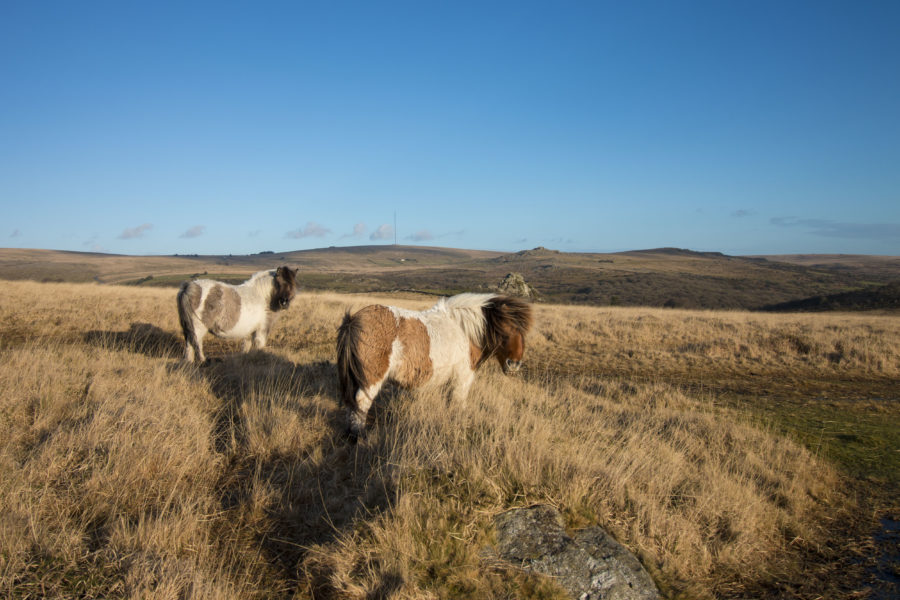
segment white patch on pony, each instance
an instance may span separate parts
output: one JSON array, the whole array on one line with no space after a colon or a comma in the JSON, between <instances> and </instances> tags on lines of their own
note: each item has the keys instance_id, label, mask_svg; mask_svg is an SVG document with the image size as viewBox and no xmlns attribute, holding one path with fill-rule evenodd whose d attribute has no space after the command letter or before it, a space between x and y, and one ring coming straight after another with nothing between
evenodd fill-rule
<instances>
[{"instance_id":1,"label":"white patch on pony","mask_svg":"<svg viewBox=\"0 0 900 600\"><path fill-rule=\"evenodd\" d=\"M403 359L404 350L402 342L397 338L395 338L392 343L388 369L389 376L394 373L395 373L400 364Z\"/></svg>"},{"instance_id":2,"label":"white patch on pony","mask_svg":"<svg viewBox=\"0 0 900 600\"><path fill-rule=\"evenodd\" d=\"M403 317L420 320L425 326L430 340L429 353L433 371L429 384L442 385L452 381L455 387L462 387L466 393L474 377L469 350L471 344L478 344L483 334L485 325L482 309L496 294L482 294L467 293L447 298L442 298L430 309L420 312L394 307L388 307L397 318Z\"/></svg>"}]
</instances>

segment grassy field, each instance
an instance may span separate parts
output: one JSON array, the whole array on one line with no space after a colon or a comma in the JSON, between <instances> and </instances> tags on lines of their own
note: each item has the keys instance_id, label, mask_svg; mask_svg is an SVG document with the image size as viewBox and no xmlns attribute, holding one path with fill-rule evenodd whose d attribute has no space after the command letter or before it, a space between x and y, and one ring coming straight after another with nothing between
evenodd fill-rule
<instances>
[{"instance_id":1,"label":"grassy field","mask_svg":"<svg viewBox=\"0 0 900 600\"><path fill-rule=\"evenodd\" d=\"M375 420L367 443L349 447L343 439L334 368L335 330L344 312L379 300L417 309L429 306L434 298L302 293L276 328L265 351L237 355L237 344L208 338L209 367L182 366L174 289L17 281L0 287L0 596L16 598L563 598L554 583L484 557L493 537L491 518L509 508L545 501L559 507L572 529L599 523L637 555L669 598L859 598L879 586L871 580L878 549L870 536L879 516L896 513L900 474L900 318L889 316L832 314L810 315L539 305L522 376L506 379L492 363L481 371L466 406L449 405L439 390L414 394L390 389L374 408Z\"/></svg>"}]
</instances>

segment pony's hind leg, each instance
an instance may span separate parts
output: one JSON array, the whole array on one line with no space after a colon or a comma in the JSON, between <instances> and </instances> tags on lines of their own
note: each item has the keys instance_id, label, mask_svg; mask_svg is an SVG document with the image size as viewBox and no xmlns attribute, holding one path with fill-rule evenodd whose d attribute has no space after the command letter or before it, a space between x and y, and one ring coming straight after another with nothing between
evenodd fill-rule
<instances>
[{"instance_id":1,"label":"pony's hind leg","mask_svg":"<svg viewBox=\"0 0 900 600\"><path fill-rule=\"evenodd\" d=\"M184 359L188 362L193 362L195 358L202 363L207 360L204 354L202 341L207 332L206 328L199 322L195 320L191 333L186 336L185 351Z\"/></svg>"},{"instance_id":2,"label":"pony's hind leg","mask_svg":"<svg viewBox=\"0 0 900 600\"><path fill-rule=\"evenodd\" d=\"M355 407L348 407L348 435L351 442L355 442L359 438L364 438L366 434L366 422L369 410L375 398L378 394L384 382L383 380L365 389L358 389L355 395Z\"/></svg>"}]
</instances>

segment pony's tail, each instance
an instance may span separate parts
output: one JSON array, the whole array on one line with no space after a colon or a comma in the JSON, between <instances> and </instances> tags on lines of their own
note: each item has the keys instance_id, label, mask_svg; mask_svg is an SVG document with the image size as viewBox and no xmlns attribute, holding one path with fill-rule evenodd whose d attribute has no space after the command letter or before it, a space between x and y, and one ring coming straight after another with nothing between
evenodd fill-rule
<instances>
[{"instance_id":1,"label":"pony's tail","mask_svg":"<svg viewBox=\"0 0 900 600\"><path fill-rule=\"evenodd\" d=\"M192 281L186 281L180 287L177 296L177 305L180 323L186 344L192 344L196 335L191 315L194 311L188 291L189 286L195 285Z\"/></svg>"},{"instance_id":2,"label":"pony's tail","mask_svg":"<svg viewBox=\"0 0 900 600\"><path fill-rule=\"evenodd\" d=\"M360 321L347 311L337 333L337 367L341 397L344 405L353 411L357 410L356 394L358 389L364 389L366 385L363 368L359 355L360 336L362 331Z\"/></svg>"}]
</instances>

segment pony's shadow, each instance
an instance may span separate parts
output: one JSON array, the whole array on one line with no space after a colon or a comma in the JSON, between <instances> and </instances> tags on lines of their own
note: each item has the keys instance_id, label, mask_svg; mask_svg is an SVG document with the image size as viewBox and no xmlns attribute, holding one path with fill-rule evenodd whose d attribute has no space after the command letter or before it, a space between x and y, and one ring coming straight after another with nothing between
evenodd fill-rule
<instances>
[{"instance_id":1,"label":"pony's shadow","mask_svg":"<svg viewBox=\"0 0 900 600\"><path fill-rule=\"evenodd\" d=\"M230 526L252 532L262 557L274 567L288 586L304 585L318 597L341 597L340 592L331 586L333 566L310 549L339 539L359 521L388 509L398 494L387 463L388 441L351 445L346 438L346 415L340 407L336 368L332 360L298 364L265 349L242 354L231 344L210 338L211 359L202 364L182 363L183 341L180 336L149 323L135 322L125 331L88 331L83 336L88 345L170 359L166 369L206 382L215 399L211 446L224 460L215 488L218 502ZM267 451L265 423L283 417L286 412L298 416L301 435L314 441L284 450L284 444L270 444L283 449ZM370 426L382 428L393 420L392 405L400 391L386 385L369 414ZM402 576L386 571L370 593L373 598L386 597L403 584ZM261 518L254 508L263 489L268 496Z\"/></svg>"},{"instance_id":2,"label":"pony's shadow","mask_svg":"<svg viewBox=\"0 0 900 600\"><path fill-rule=\"evenodd\" d=\"M87 331L84 335L84 340L87 344L120 351L126 351L159 358L176 357L181 355L183 347L183 342L179 336L148 323L133 322L127 331L111 331L97 330Z\"/></svg>"},{"instance_id":3,"label":"pony's shadow","mask_svg":"<svg viewBox=\"0 0 900 600\"><path fill-rule=\"evenodd\" d=\"M226 461L216 488L221 509L239 522L247 517L263 489L269 495L261 518L250 519L241 525L253 530L261 554L282 575L286 584L307 586L318 597L340 597L339 591L331 587L332 566L311 549L336 540L353 529L356 522L387 510L396 498L396 486L386 465L387 444L360 443L352 446L345 437L346 417L340 406L335 363L326 361L296 364L266 350L230 355L200 367L180 366L173 367L194 369L197 376L205 378L219 402L211 444ZM310 436L311 442L289 445L270 443L279 450L267 450L266 423L274 423L271 435L275 438L278 418L283 418L286 410L299 416L299 437ZM374 589L374 597L386 597L403 582L395 573L384 573ZM381 399L374 408L379 420L392 418ZM393 392L386 389L385 400L389 403Z\"/></svg>"}]
</instances>

